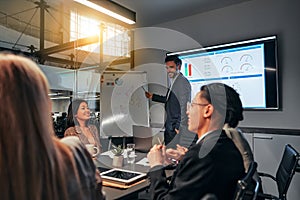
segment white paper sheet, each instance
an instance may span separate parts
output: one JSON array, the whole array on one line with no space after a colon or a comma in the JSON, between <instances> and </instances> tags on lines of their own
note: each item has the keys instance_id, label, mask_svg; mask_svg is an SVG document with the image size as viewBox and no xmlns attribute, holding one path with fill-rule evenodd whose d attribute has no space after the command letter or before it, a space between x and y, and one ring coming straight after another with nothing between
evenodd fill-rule
<instances>
[{"instance_id":1,"label":"white paper sheet","mask_svg":"<svg viewBox=\"0 0 300 200\"><path fill-rule=\"evenodd\" d=\"M150 166L149 163L148 159L146 157L140 160L141 161L136 162L136 164L146 166Z\"/></svg>"}]
</instances>

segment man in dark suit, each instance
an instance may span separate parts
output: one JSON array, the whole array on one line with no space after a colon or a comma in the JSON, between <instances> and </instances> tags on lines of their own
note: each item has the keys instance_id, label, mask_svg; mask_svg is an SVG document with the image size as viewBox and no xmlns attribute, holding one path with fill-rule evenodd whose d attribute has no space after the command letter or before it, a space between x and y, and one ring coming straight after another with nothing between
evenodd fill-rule
<instances>
[{"instance_id":1,"label":"man in dark suit","mask_svg":"<svg viewBox=\"0 0 300 200\"><path fill-rule=\"evenodd\" d=\"M158 102L165 103L166 116L165 125L164 139L166 146L168 143L170 147L175 147L176 144L179 144L183 146L188 147L194 142L195 135L187 130L187 125L186 106L187 102L191 100L191 86L189 82L180 72L182 61L176 55L166 56L165 60L166 68L169 80L169 85L167 93L165 96L149 93L151 92L146 92L146 97L154 101Z\"/></svg>"},{"instance_id":2,"label":"man in dark suit","mask_svg":"<svg viewBox=\"0 0 300 200\"><path fill-rule=\"evenodd\" d=\"M243 119L243 108L238 94L235 90L228 86L220 83L214 83L202 86L199 93L197 94L192 103L189 103L187 107L188 123L188 129L198 134L198 142L188 150L179 163L175 170L170 183L167 182L166 175L164 171L164 164L166 160L165 146L161 145L155 145L148 154L148 157L151 168L148 174L150 178L150 193L152 199L200 199L207 194L214 194L218 199L227 200L232 200L238 179L244 176L244 169L242 157L239 151L233 142L222 129L226 123L232 127L236 127L239 121Z\"/></svg>"}]
</instances>

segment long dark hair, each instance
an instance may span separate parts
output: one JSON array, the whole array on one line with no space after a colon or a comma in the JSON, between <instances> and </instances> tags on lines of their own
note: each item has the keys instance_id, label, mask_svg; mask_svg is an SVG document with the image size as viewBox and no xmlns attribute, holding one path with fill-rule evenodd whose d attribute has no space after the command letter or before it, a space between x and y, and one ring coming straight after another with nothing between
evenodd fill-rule
<instances>
[{"instance_id":1,"label":"long dark hair","mask_svg":"<svg viewBox=\"0 0 300 200\"><path fill-rule=\"evenodd\" d=\"M24 57L8 54L0 54L0 105L2 106L0 114L0 177L1 199L8 200L38 200L42 199L47 200L68 199L68 195L66 181L67 164L73 165L74 162L66 146L60 144L54 137L50 108L51 102L48 95L49 91L48 81L42 72L34 62ZM68 168L73 175L71 168ZM77 184L75 179L74 184ZM66 160L63 158L70 158Z\"/></svg>"},{"instance_id":2,"label":"long dark hair","mask_svg":"<svg viewBox=\"0 0 300 200\"><path fill-rule=\"evenodd\" d=\"M76 126L74 125L79 125L79 124L76 118L75 117L75 116L77 113L81 103L84 102L87 104L89 103L85 100L81 99L75 99L69 104L68 111L67 124L67 128L72 127ZM86 123L87 126L89 121L89 120L87 120Z\"/></svg>"}]
</instances>

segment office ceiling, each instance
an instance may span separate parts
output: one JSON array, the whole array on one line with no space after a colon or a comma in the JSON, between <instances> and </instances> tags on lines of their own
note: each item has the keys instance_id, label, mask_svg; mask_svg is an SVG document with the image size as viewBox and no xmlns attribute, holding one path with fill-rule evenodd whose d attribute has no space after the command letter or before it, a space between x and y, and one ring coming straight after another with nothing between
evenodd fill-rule
<instances>
[{"instance_id":1,"label":"office ceiling","mask_svg":"<svg viewBox=\"0 0 300 200\"><path fill-rule=\"evenodd\" d=\"M177 19L208 11L248 1L251 0L112 0L136 12L136 16L137 20L136 26L139 27L150 26Z\"/></svg>"},{"instance_id":2,"label":"office ceiling","mask_svg":"<svg viewBox=\"0 0 300 200\"><path fill-rule=\"evenodd\" d=\"M14 0L8 1L0 0L0 25L15 30L14 34L3 29L0 35L0 49L2 50L9 49L20 50L24 52L28 52L31 46L38 49L39 28L40 22L39 12L37 12L37 4L41 0ZM173 20L216 9L251 0L112 0L136 12L137 24L133 27L142 27L151 26ZM57 32L58 40L62 39L61 38L59 33L65 31L60 20L65 18L65 10L73 0L45 0L49 6L45 13L46 17L45 30L52 30ZM72 50L63 52L54 56L60 58L64 62L71 59ZM98 60L98 55L95 55L96 58L91 57L91 61L84 60L87 63L95 64L94 60ZM81 62L87 56L82 53L82 59L78 53L76 59ZM24 35L27 34L34 36L36 40L30 40ZM57 37L51 37L54 41ZM47 36L48 32L45 32L45 36ZM45 44L47 48L50 46ZM63 1L64 6L61 6ZM67 65L63 64L64 68Z\"/></svg>"}]
</instances>

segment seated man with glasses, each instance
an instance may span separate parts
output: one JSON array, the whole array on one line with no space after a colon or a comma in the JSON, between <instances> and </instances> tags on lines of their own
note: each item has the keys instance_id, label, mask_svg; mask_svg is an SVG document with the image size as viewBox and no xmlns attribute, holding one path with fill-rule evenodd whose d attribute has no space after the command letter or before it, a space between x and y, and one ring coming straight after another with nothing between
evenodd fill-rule
<instances>
[{"instance_id":1,"label":"seated man with glasses","mask_svg":"<svg viewBox=\"0 0 300 200\"><path fill-rule=\"evenodd\" d=\"M219 199L226 200L232 199L233 197L238 179L244 176L245 172L242 156L232 140L228 138L223 128L224 124L229 124L230 127L236 127L239 121L243 120L243 110L241 101L238 94L233 88L221 83L214 83L202 86L193 101L187 105L188 125L189 130L196 133L198 137L197 143L188 150L182 158L175 170L170 183L167 182L166 175L164 171L165 155L169 155L165 151L166 147L162 145L155 145L148 154L148 157L151 168L149 172L150 182L150 192L152 199L200 199L207 194L213 194Z\"/></svg>"}]
</instances>

